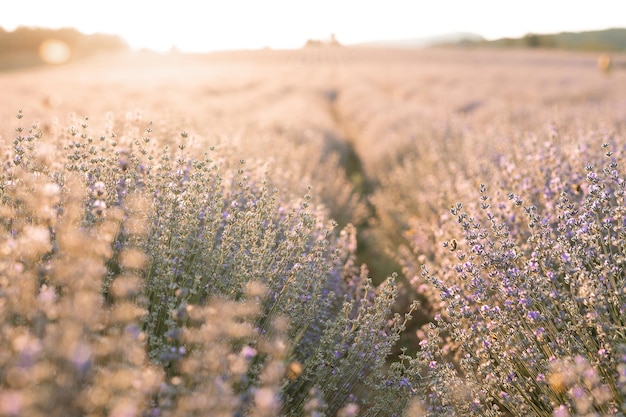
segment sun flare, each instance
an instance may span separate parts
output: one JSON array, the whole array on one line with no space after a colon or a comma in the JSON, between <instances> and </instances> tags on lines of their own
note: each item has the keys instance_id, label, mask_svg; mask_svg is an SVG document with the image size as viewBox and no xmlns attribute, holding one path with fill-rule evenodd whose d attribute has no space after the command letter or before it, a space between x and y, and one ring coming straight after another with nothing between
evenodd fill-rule
<instances>
[{"instance_id":1,"label":"sun flare","mask_svg":"<svg viewBox=\"0 0 626 417\"><path fill-rule=\"evenodd\" d=\"M40 58L46 63L51 64L62 64L70 60L71 54L71 50L67 43L63 41L56 39L47 39L41 43L38 50Z\"/></svg>"}]
</instances>

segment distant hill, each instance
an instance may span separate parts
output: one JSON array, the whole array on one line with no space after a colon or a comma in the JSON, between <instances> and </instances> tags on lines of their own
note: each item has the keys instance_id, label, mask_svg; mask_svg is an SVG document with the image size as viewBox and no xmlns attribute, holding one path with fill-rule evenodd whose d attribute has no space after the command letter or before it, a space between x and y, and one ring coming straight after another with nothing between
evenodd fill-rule
<instances>
[{"instance_id":1,"label":"distant hill","mask_svg":"<svg viewBox=\"0 0 626 417\"><path fill-rule=\"evenodd\" d=\"M78 59L101 52L125 50L129 48L126 42L120 36L99 33L90 35L84 34L73 28L56 29L19 27L12 31L7 31L0 27L0 70L15 69L46 64L39 53L40 46L47 40L55 40L69 48L70 60Z\"/></svg>"},{"instance_id":2,"label":"distant hill","mask_svg":"<svg viewBox=\"0 0 626 417\"><path fill-rule=\"evenodd\" d=\"M477 34L464 32L458 32L435 36L425 37L419 37L406 39L392 40L384 40L359 43L350 45L350 46L355 47L395 48L408 49L415 48L419 48L444 44L449 44L460 45L468 43L473 44L483 42L484 38Z\"/></svg>"},{"instance_id":3,"label":"distant hill","mask_svg":"<svg viewBox=\"0 0 626 417\"><path fill-rule=\"evenodd\" d=\"M584 50L609 52L626 51L626 28L614 28L605 30L578 32L565 32L554 34L528 34L520 38L503 38L495 40L485 40L482 36L472 33L462 32L446 34L438 36L393 40L382 40L349 45L355 47L405 48L407 49L434 46L475 46L537 48L549 48L575 50Z\"/></svg>"},{"instance_id":4,"label":"distant hill","mask_svg":"<svg viewBox=\"0 0 626 417\"><path fill-rule=\"evenodd\" d=\"M519 47L542 48L549 48L573 50L582 50L612 52L622 51L626 51L626 28L614 28L606 30L577 32L563 32L555 34L528 34L520 38L505 38L489 41L480 41L472 44L499 47Z\"/></svg>"}]
</instances>

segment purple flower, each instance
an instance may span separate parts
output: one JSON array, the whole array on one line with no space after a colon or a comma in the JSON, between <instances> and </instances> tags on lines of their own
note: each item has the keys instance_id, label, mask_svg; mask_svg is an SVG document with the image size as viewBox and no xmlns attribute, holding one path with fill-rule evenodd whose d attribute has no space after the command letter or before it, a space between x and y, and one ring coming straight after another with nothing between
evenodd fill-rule
<instances>
[{"instance_id":1,"label":"purple flower","mask_svg":"<svg viewBox=\"0 0 626 417\"><path fill-rule=\"evenodd\" d=\"M413 390L413 386L409 380L405 377L403 377L398 381L398 385L403 388L408 388L409 390Z\"/></svg>"},{"instance_id":2,"label":"purple flower","mask_svg":"<svg viewBox=\"0 0 626 417\"><path fill-rule=\"evenodd\" d=\"M565 405L561 405L555 409L554 410L552 415L554 416L552 417L570 417L570 414Z\"/></svg>"},{"instance_id":3,"label":"purple flower","mask_svg":"<svg viewBox=\"0 0 626 417\"><path fill-rule=\"evenodd\" d=\"M538 311L534 310L529 312L528 312L527 316L532 322L539 320L541 317L540 313Z\"/></svg>"},{"instance_id":4,"label":"purple flower","mask_svg":"<svg viewBox=\"0 0 626 417\"><path fill-rule=\"evenodd\" d=\"M240 353L242 357L246 359L247 360L251 359L256 356L257 352L256 349L255 349L247 345L243 347Z\"/></svg>"}]
</instances>

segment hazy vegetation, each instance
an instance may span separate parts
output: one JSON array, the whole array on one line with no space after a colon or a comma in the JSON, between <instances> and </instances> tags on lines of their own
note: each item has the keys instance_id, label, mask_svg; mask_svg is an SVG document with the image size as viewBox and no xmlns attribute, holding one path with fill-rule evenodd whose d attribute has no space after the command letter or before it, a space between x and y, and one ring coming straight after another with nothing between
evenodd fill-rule
<instances>
[{"instance_id":1,"label":"hazy vegetation","mask_svg":"<svg viewBox=\"0 0 626 417\"><path fill-rule=\"evenodd\" d=\"M382 40L357 44L358 47L382 48L401 48L408 49L435 46L462 47L486 47L509 48L542 48L578 51L615 52L626 50L626 28L615 28L605 30L578 32L566 32L549 34L529 33L519 38L502 38L488 41L478 34L465 32L451 33L437 36L394 40Z\"/></svg>"},{"instance_id":2,"label":"hazy vegetation","mask_svg":"<svg viewBox=\"0 0 626 417\"><path fill-rule=\"evenodd\" d=\"M129 48L126 43L121 37L105 34L98 34L86 35L72 28L56 29L20 27L9 32L0 27L0 70L17 69L30 66L42 65L44 62L39 54L39 47L45 40L54 39L61 41L68 45L71 50L71 59L83 58L97 53L119 51Z\"/></svg>"},{"instance_id":3,"label":"hazy vegetation","mask_svg":"<svg viewBox=\"0 0 626 417\"><path fill-rule=\"evenodd\" d=\"M626 50L626 29L622 28L615 28L606 30L579 32L565 32L554 34L535 34L531 33L521 38L505 38L489 41L469 42L468 44L476 44L500 47L519 47L542 48L595 51L613 52Z\"/></svg>"},{"instance_id":4,"label":"hazy vegetation","mask_svg":"<svg viewBox=\"0 0 626 417\"><path fill-rule=\"evenodd\" d=\"M485 49L364 50L348 48L304 48L298 51L225 52L206 55L125 54L0 74L0 142L3 151L0 192L0 416L555 416L623 416L626 412L626 214L624 208L624 158L626 150L626 75L623 55L615 55L613 72L598 71L597 54Z\"/></svg>"}]
</instances>

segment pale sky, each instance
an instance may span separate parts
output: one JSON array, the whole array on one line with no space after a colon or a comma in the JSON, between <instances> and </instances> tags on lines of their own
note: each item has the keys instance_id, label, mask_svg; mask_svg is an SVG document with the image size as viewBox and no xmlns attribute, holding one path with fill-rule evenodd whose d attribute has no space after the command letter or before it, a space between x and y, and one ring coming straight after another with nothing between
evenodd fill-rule
<instances>
[{"instance_id":1,"label":"pale sky","mask_svg":"<svg viewBox=\"0 0 626 417\"><path fill-rule=\"evenodd\" d=\"M74 27L85 33L103 32L121 35L133 48L147 48L164 51L174 46L185 52L208 51L224 49L297 48L303 45L307 39L327 39L332 32L341 43L348 44L366 41L402 39L438 35L454 32L472 32L489 39L504 37L518 37L530 32L545 33L604 29L614 27L626 27L626 0L379 0L220 0L182 0L170 1L148 0L2 0L0 7L0 26L9 31L20 25L54 28Z\"/></svg>"}]
</instances>

